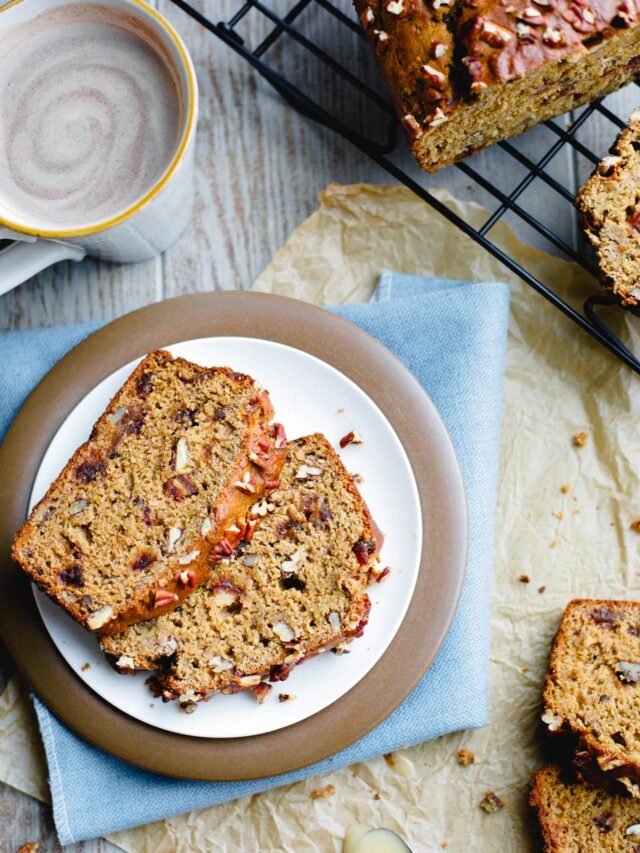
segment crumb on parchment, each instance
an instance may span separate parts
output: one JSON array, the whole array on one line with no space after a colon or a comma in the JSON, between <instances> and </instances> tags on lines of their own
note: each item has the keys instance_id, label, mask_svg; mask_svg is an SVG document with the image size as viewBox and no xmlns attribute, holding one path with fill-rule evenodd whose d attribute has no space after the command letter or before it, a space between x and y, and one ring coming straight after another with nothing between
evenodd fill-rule
<instances>
[{"instance_id":1,"label":"crumb on parchment","mask_svg":"<svg viewBox=\"0 0 640 853\"><path fill-rule=\"evenodd\" d=\"M546 588L546 586L545 585L541 585L537 590L539 594L543 594L545 592Z\"/></svg>"},{"instance_id":2,"label":"crumb on parchment","mask_svg":"<svg viewBox=\"0 0 640 853\"><path fill-rule=\"evenodd\" d=\"M583 431L573 436L572 441L573 445L578 448L582 448L587 444L589 436L587 432Z\"/></svg>"},{"instance_id":3,"label":"crumb on parchment","mask_svg":"<svg viewBox=\"0 0 640 853\"><path fill-rule=\"evenodd\" d=\"M568 484L563 484L560 488L561 493L564 494L569 494L571 490L571 486Z\"/></svg>"},{"instance_id":4,"label":"crumb on parchment","mask_svg":"<svg viewBox=\"0 0 640 853\"><path fill-rule=\"evenodd\" d=\"M518 578L519 582L526 584L530 583L530 576L526 574L520 574Z\"/></svg>"},{"instance_id":5,"label":"crumb on parchment","mask_svg":"<svg viewBox=\"0 0 640 853\"><path fill-rule=\"evenodd\" d=\"M636 519L630 523L630 529L634 530L636 532L640 533L640 519Z\"/></svg>"},{"instance_id":6,"label":"crumb on parchment","mask_svg":"<svg viewBox=\"0 0 640 853\"><path fill-rule=\"evenodd\" d=\"M311 790L310 795L311 799L315 800L320 799L327 798L331 796L335 793L335 786L332 784L328 784L323 788Z\"/></svg>"},{"instance_id":7,"label":"crumb on parchment","mask_svg":"<svg viewBox=\"0 0 640 853\"><path fill-rule=\"evenodd\" d=\"M89 662L85 662L81 668L81 671L85 672L91 668L91 664Z\"/></svg>"},{"instance_id":8,"label":"crumb on parchment","mask_svg":"<svg viewBox=\"0 0 640 853\"><path fill-rule=\"evenodd\" d=\"M488 814L494 813L502 809L506 803L493 791L486 791L484 796L480 803L480 808Z\"/></svg>"},{"instance_id":9,"label":"crumb on parchment","mask_svg":"<svg viewBox=\"0 0 640 853\"><path fill-rule=\"evenodd\" d=\"M457 759L457 763L462 766L467 766L471 765L475 763L475 755L472 751L465 748L458 748L456 755Z\"/></svg>"}]
</instances>

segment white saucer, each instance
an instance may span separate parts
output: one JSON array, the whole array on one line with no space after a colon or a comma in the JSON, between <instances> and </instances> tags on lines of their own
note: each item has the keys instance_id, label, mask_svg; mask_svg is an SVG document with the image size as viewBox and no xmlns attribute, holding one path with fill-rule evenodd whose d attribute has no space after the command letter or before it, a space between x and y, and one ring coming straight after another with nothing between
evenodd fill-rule
<instances>
[{"instance_id":1,"label":"white saucer","mask_svg":"<svg viewBox=\"0 0 640 853\"><path fill-rule=\"evenodd\" d=\"M95 640L34 587L35 598L46 627L59 651L83 681L106 701L138 720L164 730L191 736L221 738L250 736L276 730L310 717L335 702L364 677L384 653L399 628L413 594L419 568L422 544L421 512L415 479L402 445L383 413L359 387L330 365L310 355L281 344L250 338L217 337L187 341L167 347L172 353L206 366L224 364L251 375L269 389L278 420L283 422L290 439L319 431L338 449L340 438L352 429L361 432L365 442L339 451L347 469L364 477L359 487L385 539L381 559L393 569L384 584L373 584L369 591L372 602L370 621L362 638L351 643L349 656L322 655L297 668L285 683L276 685L264 704L258 705L252 694L216 696L189 715L180 712L177 703L164 703L153 698L144 682L148 674L119 676L105 660ZM75 450L88 436L95 421L137 362L131 362L99 383L71 412L54 437L43 458L34 483L30 506L40 499ZM278 692L295 694L295 701L279 703Z\"/></svg>"}]
</instances>

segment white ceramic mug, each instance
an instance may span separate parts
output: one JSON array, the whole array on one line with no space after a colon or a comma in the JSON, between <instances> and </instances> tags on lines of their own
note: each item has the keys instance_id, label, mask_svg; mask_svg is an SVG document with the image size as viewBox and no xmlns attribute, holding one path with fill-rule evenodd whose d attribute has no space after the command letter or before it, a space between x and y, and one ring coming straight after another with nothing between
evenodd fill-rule
<instances>
[{"instance_id":1,"label":"white ceramic mug","mask_svg":"<svg viewBox=\"0 0 640 853\"><path fill-rule=\"evenodd\" d=\"M193 164L195 132L198 108L198 88L193 64L183 41L165 18L142 0L96 0L100 5L123 11L138 18L158 36L169 51L181 91L184 108L183 128L172 161L155 184L129 207L100 222L70 229L49 229L11 211L9 204L0 197L0 240L16 241L0 252L0 294L4 293L53 263L65 259L80 260L88 255L115 262L137 262L155 257L174 243L190 221L193 195ZM29 20L42 13L79 0L13 0L0 9L0 36L19 24Z\"/></svg>"}]
</instances>

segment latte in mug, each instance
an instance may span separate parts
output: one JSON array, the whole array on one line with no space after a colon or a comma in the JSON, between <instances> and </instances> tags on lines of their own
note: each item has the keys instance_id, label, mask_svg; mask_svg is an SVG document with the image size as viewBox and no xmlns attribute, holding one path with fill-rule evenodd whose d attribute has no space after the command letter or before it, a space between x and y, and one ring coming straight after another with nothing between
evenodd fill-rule
<instances>
[{"instance_id":1,"label":"latte in mug","mask_svg":"<svg viewBox=\"0 0 640 853\"><path fill-rule=\"evenodd\" d=\"M175 70L162 42L138 19L112 7L84 2L59 6L13 28L0 42L0 200L18 215L60 227L72 227L78 223L99 222L131 206L159 180L174 158L185 114Z\"/></svg>"}]
</instances>

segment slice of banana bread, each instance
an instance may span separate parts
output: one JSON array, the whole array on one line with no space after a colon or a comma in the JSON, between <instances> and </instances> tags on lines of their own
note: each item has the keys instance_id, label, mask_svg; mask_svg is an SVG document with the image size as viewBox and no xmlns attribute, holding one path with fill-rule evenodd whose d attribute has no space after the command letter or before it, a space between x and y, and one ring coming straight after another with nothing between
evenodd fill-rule
<instances>
[{"instance_id":1,"label":"slice of banana bread","mask_svg":"<svg viewBox=\"0 0 640 853\"><path fill-rule=\"evenodd\" d=\"M545 853L617 853L640 853L640 804L631 798L613 795L598 789L588 787L567 777L559 766L549 765L535 770L532 777L530 804L535 809L543 841Z\"/></svg>"},{"instance_id":2,"label":"slice of banana bread","mask_svg":"<svg viewBox=\"0 0 640 853\"><path fill-rule=\"evenodd\" d=\"M273 413L268 394L252 378L223 367L207 369L160 351L147 355L124 384L94 427L89 440L79 448L14 538L13 557L36 584L89 631L111 632L171 610L210 575L209 552L235 532L234 524L261 495L275 488L286 455L284 430L270 423Z\"/></svg>"},{"instance_id":3,"label":"slice of banana bread","mask_svg":"<svg viewBox=\"0 0 640 853\"><path fill-rule=\"evenodd\" d=\"M580 775L594 784L611 785L615 789L626 790L634 796L640 796L640 602L596 600L575 600L568 603L555 638L543 692L544 711L542 719L550 732L571 735L575 743L574 762Z\"/></svg>"},{"instance_id":4,"label":"slice of banana bread","mask_svg":"<svg viewBox=\"0 0 640 853\"><path fill-rule=\"evenodd\" d=\"M635 306L640 302L640 109L631 114L628 126L618 137L611 150L611 154L602 160L591 177L576 196L576 205L581 215L586 235L596 251L602 286L617 296L624 305Z\"/></svg>"},{"instance_id":5,"label":"slice of banana bread","mask_svg":"<svg viewBox=\"0 0 640 853\"><path fill-rule=\"evenodd\" d=\"M159 691L165 700L179 698L188 707L211 692L233 693L254 688L259 700L265 695L264 679L284 680L295 665L329 648L342 651L344 643L362 634L370 606L365 587L377 573L376 560L381 538L360 495L334 450L323 436L318 434L289 443L279 489L252 507L237 541L221 552L211 578L175 611L101 639L103 648L119 671L159 669Z\"/></svg>"}]
</instances>

